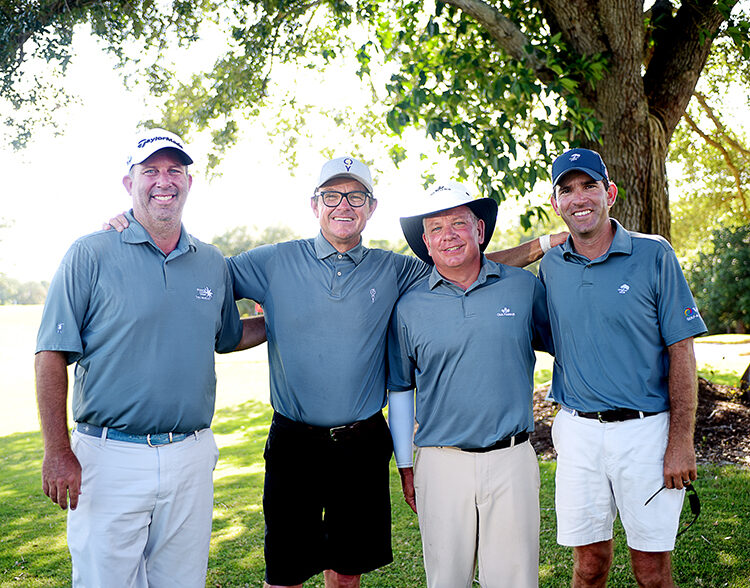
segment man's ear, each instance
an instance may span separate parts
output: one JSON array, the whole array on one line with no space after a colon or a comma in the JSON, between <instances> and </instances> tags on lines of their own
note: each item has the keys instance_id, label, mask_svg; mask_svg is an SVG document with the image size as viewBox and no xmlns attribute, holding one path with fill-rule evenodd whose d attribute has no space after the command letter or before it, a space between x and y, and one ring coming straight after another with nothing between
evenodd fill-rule
<instances>
[{"instance_id":1,"label":"man's ear","mask_svg":"<svg viewBox=\"0 0 750 588\"><path fill-rule=\"evenodd\" d=\"M553 190L553 194L550 198L550 202L553 208L553 209L557 216L560 216L560 213L558 207L556 196Z\"/></svg>"},{"instance_id":2,"label":"man's ear","mask_svg":"<svg viewBox=\"0 0 750 588\"><path fill-rule=\"evenodd\" d=\"M610 182L607 191L607 203L608 207L612 207L616 201L618 190L616 185L612 182Z\"/></svg>"}]
</instances>

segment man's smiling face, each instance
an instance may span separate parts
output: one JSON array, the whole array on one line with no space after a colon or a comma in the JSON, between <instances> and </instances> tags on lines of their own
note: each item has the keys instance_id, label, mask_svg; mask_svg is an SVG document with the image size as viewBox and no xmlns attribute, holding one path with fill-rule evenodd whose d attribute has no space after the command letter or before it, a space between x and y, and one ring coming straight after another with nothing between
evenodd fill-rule
<instances>
[{"instance_id":1,"label":"man's smiling face","mask_svg":"<svg viewBox=\"0 0 750 588\"><path fill-rule=\"evenodd\" d=\"M362 233L377 204L376 199L368 198L366 203L360 207L352 207L346 198L343 198L339 205L333 208L326 206L320 197L312 197L311 204L314 213L318 219L323 236L340 252L348 251L358 244ZM365 187L359 182L350 178L344 177L332 179L321 187L318 191L332 190L344 193L355 191L367 191Z\"/></svg>"}]
</instances>

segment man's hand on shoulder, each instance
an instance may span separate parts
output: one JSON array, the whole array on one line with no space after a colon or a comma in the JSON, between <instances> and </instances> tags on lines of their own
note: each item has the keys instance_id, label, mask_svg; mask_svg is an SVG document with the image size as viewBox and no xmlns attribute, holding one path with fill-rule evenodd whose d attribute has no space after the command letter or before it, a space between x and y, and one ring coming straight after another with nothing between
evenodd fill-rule
<instances>
[{"instance_id":1,"label":"man's hand on shoulder","mask_svg":"<svg viewBox=\"0 0 750 588\"><path fill-rule=\"evenodd\" d=\"M413 467L406 467L398 469L399 472L405 501L416 514L417 510L415 495L413 476Z\"/></svg>"},{"instance_id":2,"label":"man's hand on shoulder","mask_svg":"<svg viewBox=\"0 0 750 588\"><path fill-rule=\"evenodd\" d=\"M120 213L103 224L102 229L107 230L113 229L120 233L129 226L129 222L124 213Z\"/></svg>"}]
</instances>

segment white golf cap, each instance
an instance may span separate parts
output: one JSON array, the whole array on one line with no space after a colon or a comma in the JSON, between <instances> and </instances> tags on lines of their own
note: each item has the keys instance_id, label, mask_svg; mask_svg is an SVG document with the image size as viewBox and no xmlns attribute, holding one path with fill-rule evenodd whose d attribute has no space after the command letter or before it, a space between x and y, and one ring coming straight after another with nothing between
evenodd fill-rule
<instances>
[{"instance_id":1,"label":"white golf cap","mask_svg":"<svg viewBox=\"0 0 750 588\"><path fill-rule=\"evenodd\" d=\"M369 168L366 165L350 156L345 156L332 159L325 163L322 168L316 190L329 181L336 178L344 177L352 178L362 184L368 192L373 193L372 179Z\"/></svg>"},{"instance_id":2,"label":"white golf cap","mask_svg":"<svg viewBox=\"0 0 750 588\"><path fill-rule=\"evenodd\" d=\"M179 136L169 131L159 128L144 130L138 134L128 153L126 164L128 173L133 166L141 163L160 150L169 148L178 151L184 164L189 165L193 163L193 159L188 154L186 150L185 144Z\"/></svg>"}]
</instances>

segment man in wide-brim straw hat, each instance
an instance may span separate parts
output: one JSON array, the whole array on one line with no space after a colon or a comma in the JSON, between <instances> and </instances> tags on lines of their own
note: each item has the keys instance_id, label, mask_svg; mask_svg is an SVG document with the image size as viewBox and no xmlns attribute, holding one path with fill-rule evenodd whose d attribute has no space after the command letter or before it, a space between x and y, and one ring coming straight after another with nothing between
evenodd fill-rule
<instances>
[{"instance_id":1,"label":"man in wide-brim straw hat","mask_svg":"<svg viewBox=\"0 0 750 588\"><path fill-rule=\"evenodd\" d=\"M389 328L389 418L405 499L418 514L428 587L471 586L478 560L480 585L526 587L538 585L539 529L539 471L536 455L528 439L533 427L532 397L535 349L552 350L543 284L530 272L489 261L483 254L496 224L497 204L489 198L472 199L470 190L455 181L435 185L427 196L424 213L400 219L405 237L415 254L433 267L432 272L399 298ZM417 430L413 436L415 390ZM412 461L412 437L417 457Z\"/></svg>"}]
</instances>

